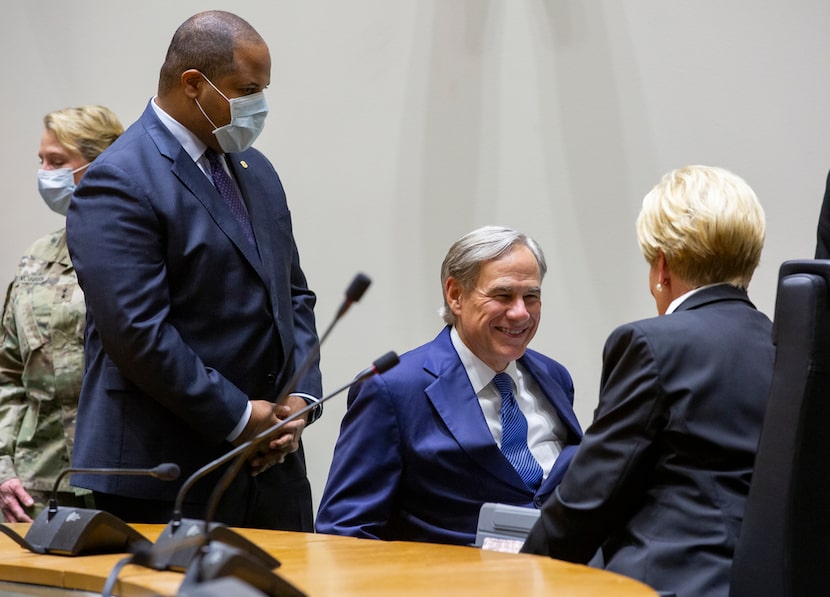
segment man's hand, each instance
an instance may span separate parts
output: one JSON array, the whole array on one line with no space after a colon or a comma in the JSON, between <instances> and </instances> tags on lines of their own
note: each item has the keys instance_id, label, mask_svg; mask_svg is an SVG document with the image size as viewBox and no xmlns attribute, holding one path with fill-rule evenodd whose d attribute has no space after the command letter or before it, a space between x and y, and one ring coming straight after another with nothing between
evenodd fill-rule
<instances>
[{"instance_id":1,"label":"man's hand","mask_svg":"<svg viewBox=\"0 0 830 597\"><path fill-rule=\"evenodd\" d=\"M34 500L23 487L18 478L11 478L0 484L0 505L6 522L32 522L32 520L25 511L24 507L28 508L34 505Z\"/></svg>"},{"instance_id":2,"label":"man's hand","mask_svg":"<svg viewBox=\"0 0 830 597\"><path fill-rule=\"evenodd\" d=\"M275 464L283 462L287 454L295 452L299 449L300 440L308 415L298 418L288 423L277 432L275 436L264 442L249 459L250 473L255 476L266 470ZM256 400L252 402L252 413L249 422L238 441L246 441L306 406L306 402L299 396L290 395L281 404L275 405L269 402ZM249 427L256 430L249 433Z\"/></svg>"}]
</instances>

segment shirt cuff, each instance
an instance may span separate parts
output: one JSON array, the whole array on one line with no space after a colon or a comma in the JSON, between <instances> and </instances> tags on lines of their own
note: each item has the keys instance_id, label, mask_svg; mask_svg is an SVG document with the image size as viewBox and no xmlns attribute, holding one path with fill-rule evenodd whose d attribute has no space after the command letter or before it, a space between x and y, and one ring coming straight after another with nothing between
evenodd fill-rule
<instances>
[{"instance_id":1,"label":"shirt cuff","mask_svg":"<svg viewBox=\"0 0 830 597\"><path fill-rule=\"evenodd\" d=\"M237 439L244 429L250 418L252 411L252 406L249 400L246 405L246 408L236 426L226 437L226 441L231 442Z\"/></svg>"},{"instance_id":2,"label":"shirt cuff","mask_svg":"<svg viewBox=\"0 0 830 597\"><path fill-rule=\"evenodd\" d=\"M309 425L319 419L323 411L323 406L320 402L320 399L311 395L303 393L292 393L292 395L300 396L308 405L315 404L317 405L309 411L306 425Z\"/></svg>"}]
</instances>

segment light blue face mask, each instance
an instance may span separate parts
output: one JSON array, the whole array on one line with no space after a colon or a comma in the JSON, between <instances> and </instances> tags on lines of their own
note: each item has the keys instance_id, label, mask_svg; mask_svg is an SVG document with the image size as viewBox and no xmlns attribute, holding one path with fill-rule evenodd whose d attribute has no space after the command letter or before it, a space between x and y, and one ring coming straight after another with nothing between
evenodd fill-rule
<instances>
[{"instance_id":1,"label":"light blue face mask","mask_svg":"<svg viewBox=\"0 0 830 597\"><path fill-rule=\"evenodd\" d=\"M209 118L197 100L194 100L202 113L214 128L213 133L223 151L227 153L244 151L250 147L262 132L268 111L266 100L263 91L236 98L228 98L202 73L203 77L230 105L231 120L229 124L219 127Z\"/></svg>"},{"instance_id":2,"label":"light blue face mask","mask_svg":"<svg viewBox=\"0 0 830 597\"><path fill-rule=\"evenodd\" d=\"M39 169L37 175L39 192L44 201L51 210L62 215L66 215L71 198L76 186L74 180L74 174L88 167L89 163L73 170L69 168L61 168L50 170Z\"/></svg>"}]
</instances>

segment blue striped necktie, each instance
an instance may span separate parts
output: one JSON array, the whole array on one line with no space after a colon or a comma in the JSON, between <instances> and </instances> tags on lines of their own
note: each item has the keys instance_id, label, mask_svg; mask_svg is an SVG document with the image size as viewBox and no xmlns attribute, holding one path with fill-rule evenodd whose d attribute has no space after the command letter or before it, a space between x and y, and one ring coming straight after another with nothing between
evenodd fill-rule
<instances>
[{"instance_id":1,"label":"blue striped necktie","mask_svg":"<svg viewBox=\"0 0 830 597\"><path fill-rule=\"evenodd\" d=\"M502 424L502 435L501 450L504 455L513 466L529 488L535 492L540 486L543 475L543 470L532 454L527 444L527 422L516 401L512 388L512 381L508 373L499 373L494 377L493 382L501 393L502 403L500 412Z\"/></svg>"}]
</instances>

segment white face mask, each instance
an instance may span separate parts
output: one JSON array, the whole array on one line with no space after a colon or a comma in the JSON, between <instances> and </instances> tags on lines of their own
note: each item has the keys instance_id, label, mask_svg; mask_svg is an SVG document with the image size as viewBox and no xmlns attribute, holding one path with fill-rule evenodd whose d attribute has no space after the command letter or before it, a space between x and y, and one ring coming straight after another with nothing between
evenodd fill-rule
<instances>
[{"instance_id":1,"label":"white face mask","mask_svg":"<svg viewBox=\"0 0 830 597\"><path fill-rule=\"evenodd\" d=\"M223 151L227 153L244 151L250 147L262 132L268 111L267 103L263 92L258 92L250 95L229 99L202 73L203 77L230 105L231 120L229 124L219 127L209 118L197 100L194 100L202 113L214 128L213 133Z\"/></svg>"},{"instance_id":2,"label":"white face mask","mask_svg":"<svg viewBox=\"0 0 830 597\"><path fill-rule=\"evenodd\" d=\"M62 215L66 215L72 195L76 187L74 180L74 174L88 167L89 163L73 170L69 168L62 168L50 170L39 169L37 174L38 182L38 189L41 196L49 208L53 211Z\"/></svg>"}]
</instances>

